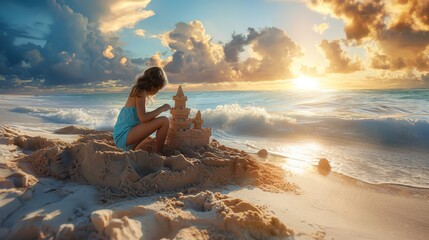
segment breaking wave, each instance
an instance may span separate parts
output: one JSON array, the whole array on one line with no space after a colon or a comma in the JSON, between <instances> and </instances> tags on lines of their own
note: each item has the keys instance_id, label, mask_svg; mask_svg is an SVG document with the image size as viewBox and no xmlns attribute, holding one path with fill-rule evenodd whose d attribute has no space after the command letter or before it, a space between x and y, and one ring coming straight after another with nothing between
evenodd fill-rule
<instances>
[{"instance_id":1,"label":"breaking wave","mask_svg":"<svg viewBox=\"0 0 429 240\"><path fill-rule=\"evenodd\" d=\"M48 122L63 124L75 124L85 126L99 130L108 130L113 129L113 126L119 113L119 109L113 109L104 111L102 110L89 110L81 108L61 108L39 107L17 107L11 110L13 112L29 114L29 115L41 118Z\"/></svg>"},{"instance_id":2,"label":"breaking wave","mask_svg":"<svg viewBox=\"0 0 429 240\"><path fill-rule=\"evenodd\" d=\"M292 136L302 136L319 137L336 141L341 141L345 138L362 142L367 142L385 145L410 145L418 147L429 147L429 122L424 120L415 120L396 118L347 118L312 116L289 116L285 114L267 112L265 108L252 106L241 106L237 104L224 104L212 109L203 110L202 115L205 120L204 125L213 129L220 130L228 134L236 136L244 136L278 138L284 138ZM85 126L99 130L111 130L119 113L120 109L101 110L92 110L81 108L21 107L16 107L10 111L27 114L41 118L48 122L64 124L75 124ZM195 115L196 109L192 109L191 117Z\"/></svg>"},{"instance_id":3,"label":"breaking wave","mask_svg":"<svg viewBox=\"0 0 429 240\"><path fill-rule=\"evenodd\" d=\"M208 109L202 112L205 121L205 125L215 129L221 130L229 134L236 135L244 135L260 137L277 137L300 136L308 136L321 137L335 140L346 138L361 141L387 145L412 145L418 147L429 147L429 122L422 120L415 120L395 118L360 119L356 118L339 118L315 116L295 116L291 117L286 115L269 113L263 107L242 107L237 104L231 104L229 105L220 105L213 109Z\"/></svg>"}]
</instances>

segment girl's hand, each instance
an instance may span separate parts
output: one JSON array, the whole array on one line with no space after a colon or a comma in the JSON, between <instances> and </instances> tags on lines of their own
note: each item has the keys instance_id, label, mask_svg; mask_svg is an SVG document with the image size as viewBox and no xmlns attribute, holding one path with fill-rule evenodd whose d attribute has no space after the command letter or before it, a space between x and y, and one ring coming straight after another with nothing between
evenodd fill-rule
<instances>
[{"instance_id":1,"label":"girl's hand","mask_svg":"<svg viewBox=\"0 0 429 240\"><path fill-rule=\"evenodd\" d=\"M163 111L167 111L171 109L171 106L169 104L165 104L163 105L159 108Z\"/></svg>"}]
</instances>

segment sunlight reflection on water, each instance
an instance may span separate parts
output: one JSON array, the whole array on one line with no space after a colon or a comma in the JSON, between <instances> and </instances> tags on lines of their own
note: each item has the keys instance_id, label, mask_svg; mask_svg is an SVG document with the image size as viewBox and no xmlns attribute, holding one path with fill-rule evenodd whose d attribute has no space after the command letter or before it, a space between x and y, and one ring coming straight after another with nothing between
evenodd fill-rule
<instances>
[{"instance_id":1,"label":"sunlight reflection on water","mask_svg":"<svg viewBox=\"0 0 429 240\"><path fill-rule=\"evenodd\" d=\"M305 143L290 144L278 147L275 150L278 155L286 157L285 161L282 165L282 168L292 171L294 173L302 174L317 162L315 154L316 154L322 151L322 145L316 142L309 142Z\"/></svg>"}]
</instances>

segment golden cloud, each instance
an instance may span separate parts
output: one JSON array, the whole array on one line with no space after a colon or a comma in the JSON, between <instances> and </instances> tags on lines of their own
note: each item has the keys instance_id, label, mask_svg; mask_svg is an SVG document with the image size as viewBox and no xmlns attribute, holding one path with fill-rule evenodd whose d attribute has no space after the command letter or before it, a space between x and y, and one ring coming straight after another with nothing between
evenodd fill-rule
<instances>
[{"instance_id":1,"label":"golden cloud","mask_svg":"<svg viewBox=\"0 0 429 240\"><path fill-rule=\"evenodd\" d=\"M354 62L348 57L345 51L341 48L339 40L334 40L330 42L325 39L320 43L320 47L325 55L329 62L329 66L325 71L333 73L349 73L357 71L362 70L362 66L361 62L357 58Z\"/></svg>"},{"instance_id":2,"label":"golden cloud","mask_svg":"<svg viewBox=\"0 0 429 240\"><path fill-rule=\"evenodd\" d=\"M113 3L110 7L110 11L106 14L100 19L100 31L105 33L110 32L115 32L124 28L133 28L137 22L148 18L156 14L152 10L144 10L150 2L150 0L120 0Z\"/></svg>"},{"instance_id":3,"label":"golden cloud","mask_svg":"<svg viewBox=\"0 0 429 240\"><path fill-rule=\"evenodd\" d=\"M320 23L322 24L315 25L314 24L313 29L316 33L323 34L325 30L326 31L329 27L329 23Z\"/></svg>"},{"instance_id":4,"label":"golden cloud","mask_svg":"<svg viewBox=\"0 0 429 240\"><path fill-rule=\"evenodd\" d=\"M145 31L142 29L138 29L134 31L135 34L141 37L144 37L145 35Z\"/></svg>"},{"instance_id":5,"label":"golden cloud","mask_svg":"<svg viewBox=\"0 0 429 240\"><path fill-rule=\"evenodd\" d=\"M103 56L109 59L112 59L116 56L112 53L113 47L110 45L108 45L106 49L103 52Z\"/></svg>"},{"instance_id":6,"label":"golden cloud","mask_svg":"<svg viewBox=\"0 0 429 240\"><path fill-rule=\"evenodd\" d=\"M345 24L344 30L346 34L347 40L353 42L358 45L362 45L368 42L374 42L376 46L370 54L372 58L371 65L373 68L395 70L416 69L420 71L429 71L429 1L409 0L410 1L398 0L363 0L359 1L353 0L309 0L308 5L314 10L343 20Z\"/></svg>"},{"instance_id":7,"label":"golden cloud","mask_svg":"<svg viewBox=\"0 0 429 240\"><path fill-rule=\"evenodd\" d=\"M164 67L169 76L170 80L177 82L211 82L252 81L263 81L284 79L293 77L291 72L290 67L295 58L301 55L301 48L291 40L283 30L276 28L265 28L258 31L250 27L247 36L233 34L233 39L224 45L212 42L212 37L206 33L205 29L202 23L198 21L192 21L188 23L181 22L176 24L175 29L164 34L157 36L165 46L167 46L173 51L173 55L166 59L162 59L160 54L158 53L151 57L149 65L156 65ZM244 51L244 47L248 47L251 51L247 59L239 59L239 54Z\"/></svg>"}]
</instances>

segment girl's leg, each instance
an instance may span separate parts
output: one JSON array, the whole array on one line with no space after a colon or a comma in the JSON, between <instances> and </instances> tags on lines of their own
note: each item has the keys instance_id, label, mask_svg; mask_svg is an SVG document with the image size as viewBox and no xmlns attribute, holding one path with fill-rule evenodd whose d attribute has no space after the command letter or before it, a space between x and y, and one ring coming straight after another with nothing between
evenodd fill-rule
<instances>
[{"instance_id":1,"label":"girl's leg","mask_svg":"<svg viewBox=\"0 0 429 240\"><path fill-rule=\"evenodd\" d=\"M158 117L154 119L137 125L132 128L128 134L126 142L127 145L139 143L136 148L137 149L142 141L149 136L155 131L157 131L156 135L156 139L155 152L158 153L162 153L166 137L168 132L169 122L169 118L161 116L163 117Z\"/></svg>"}]
</instances>

